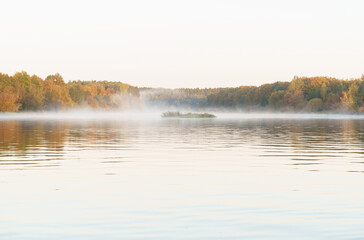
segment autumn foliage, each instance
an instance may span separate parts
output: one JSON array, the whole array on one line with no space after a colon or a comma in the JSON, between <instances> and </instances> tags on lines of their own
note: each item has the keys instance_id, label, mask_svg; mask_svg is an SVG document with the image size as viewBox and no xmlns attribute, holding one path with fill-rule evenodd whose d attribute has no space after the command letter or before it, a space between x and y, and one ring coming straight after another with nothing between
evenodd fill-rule
<instances>
[{"instance_id":1,"label":"autumn foliage","mask_svg":"<svg viewBox=\"0 0 364 240\"><path fill-rule=\"evenodd\" d=\"M364 112L364 75L362 78L347 80L325 77L294 77L291 82L278 82L266 84L259 86L243 86L235 88L194 89L140 89L142 95L149 101L155 102L157 104L164 104L168 106L201 108L215 108L239 110L264 111L280 111L311 112L318 112L322 111L329 112Z\"/></svg>"},{"instance_id":2,"label":"autumn foliage","mask_svg":"<svg viewBox=\"0 0 364 240\"><path fill-rule=\"evenodd\" d=\"M361 79L343 80L326 77L296 77L290 82L278 82L270 84L265 84L258 87L252 86L244 86L237 88L232 88L224 89L207 97L207 104L211 107L220 107L240 109L255 110L295 111L310 112L328 111L347 112L364 112L364 74Z\"/></svg>"},{"instance_id":3,"label":"autumn foliage","mask_svg":"<svg viewBox=\"0 0 364 240\"><path fill-rule=\"evenodd\" d=\"M121 108L126 107L132 104L138 103L139 95L139 90L135 87L120 82L96 81L76 81L65 83L61 75L57 74L47 76L44 80L35 75L31 76L24 71L16 73L12 76L0 73L0 112L23 111L52 110L65 109L80 106L88 106L96 108Z\"/></svg>"},{"instance_id":4,"label":"autumn foliage","mask_svg":"<svg viewBox=\"0 0 364 240\"><path fill-rule=\"evenodd\" d=\"M35 75L31 76L24 71L16 73L12 76L0 73L0 112L64 109L85 106L95 108L110 109L140 106L142 101L154 103L158 105L165 103L169 106L206 108L211 107L216 108L250 110L317 112L323 111L340 112L364 112L364 76L359 79L343 80L326 77L294 77L291 82L278 82L257 86L243 86L236 88L225 88L191 89L187 88L177 89L164 89L138 88L120 82L100 81L73 81L65 83L61 75L57 74L47 76L44 80Z\"/></svg>"}]
</instances>

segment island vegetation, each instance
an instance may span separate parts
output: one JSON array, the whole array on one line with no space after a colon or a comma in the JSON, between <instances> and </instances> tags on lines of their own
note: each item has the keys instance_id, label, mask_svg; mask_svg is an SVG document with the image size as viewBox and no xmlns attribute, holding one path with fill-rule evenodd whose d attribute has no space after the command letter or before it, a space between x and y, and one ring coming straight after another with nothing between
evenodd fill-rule
<instances>
[{"instance_id":1,"label":"island vegetation","mask_svg":"<svg viewBox=\"0 0 364 240\"><path fill-rule=\"evenodd\" d=\"M162 106L160 105L197 109L220 108L226 110L265 111L326 112L364 112L364 74L361 78L346 80L328 77L295 77L289 82L279 82L264 84L260 86L244 86L233 88L210 88L202 89L196 88L168 89L139 88L125 83L106 81L70 81L66 83L60 74L50 75L43 79L35 75L31 76L24 71L16 73L12 76L0 72L0 112L6 112L63 109L87 106L94 108L111 109L116 108L120 109L153 105Z\"/></svg>"}]
</instances>

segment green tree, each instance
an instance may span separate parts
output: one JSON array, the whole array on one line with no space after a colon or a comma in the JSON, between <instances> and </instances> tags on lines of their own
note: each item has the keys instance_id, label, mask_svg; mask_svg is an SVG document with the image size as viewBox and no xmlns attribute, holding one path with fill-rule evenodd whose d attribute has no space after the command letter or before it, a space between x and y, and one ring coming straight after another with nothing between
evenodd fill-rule
<instances>
[{"instance_id":1,"label":"green tree","mask_svg":"<svg viewBox=\"0 0 364 240\"><path fill-rule=\"evenodd\" d=\"M322 111L323 109L323 103L322 99L318 98L314 98L310 100L307 104L306 108L308 111L315 112Z\"/></svg>"},{"instance_id":2,"label":"green tree","mask_svg":"<svg viewBox=\"0 0 364 240\"><path fill-rule=\"evenodd\" d=\"M83 103L85 96L85 94L80 84L72 84L70 88L69 87L69 92L70 96L73 101L74 102L80 105L81 104Z\"/></svg>"},{"instance_id":3,"label":"green tree","mask_svg":"<svg viewBox=\"0 0 364 240\"><path fill-rule=\"evenodd\" d=\"M269 98L268 103L269 101L269 106L274 109L278 109L284 106L283 97L284 99L285 91L281 90L278 91L274 92L273 92L271 96Z\"/></svg>"},{"instance_id":4,"label":"green tree","mask_svg":"<svg viewBox=\"0 0 364 240\"><path fill-rule=\"evenodd\" d=\"M361 97L359 93L359 87L357 83L355 81L350 87L348 93L349 97L349 101L351 106L354 111L356 111L358 110L360 105L361 105Z\"/></svg>"}]
</instances>

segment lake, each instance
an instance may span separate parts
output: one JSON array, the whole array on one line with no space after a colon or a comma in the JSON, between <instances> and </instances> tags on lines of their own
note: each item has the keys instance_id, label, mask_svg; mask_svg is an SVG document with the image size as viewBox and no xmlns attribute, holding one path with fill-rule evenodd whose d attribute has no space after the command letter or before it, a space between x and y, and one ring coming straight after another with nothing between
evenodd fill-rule
<instances>
[{"instance_id":1,"label":"lake","mask_svg":"<svg viewBox=\"0 0 364 240\"><path fill-rule=\"evenodd\" d=\"M146 114L81 113L69 114L0 114L0 239L268 239L364 239L364 120L361 116L337 115L317 115L217 114L217 119L161 119L160 113Z\"/></svg>"}]
</instances>

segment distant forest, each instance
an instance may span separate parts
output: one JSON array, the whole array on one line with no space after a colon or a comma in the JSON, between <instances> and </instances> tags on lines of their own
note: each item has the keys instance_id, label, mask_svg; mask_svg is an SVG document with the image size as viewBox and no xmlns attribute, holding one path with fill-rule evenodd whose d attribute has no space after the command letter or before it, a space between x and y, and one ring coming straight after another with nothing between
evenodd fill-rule
<instances>
[{"instance_id":1,"label":"distant forest","mask_svg":"<svg viewBox=\"0 0 364 240\"><path fill-rule=\"evenodd\" d=\"M141 95L145 97L151 105L160 105L195 108L218 108L232 110L259 111L306 112L318 112L322 111L339 112L364 112L364 74L360 79L342 80L334 78L324 77L294 77L291 82L277 82L268 84L264 84L258 87L254 86L243 86L235 88L194 89L141 89Z\"/></svg>"},{"instance_id":2,"label":"distant forest","mask_svg":"<svg viewBox=\"0 0 364 240\"><path fill-rule=\"evenodd\" d=\"M16 73L12 76L0 73L0 111L5 112L20 111L54 110L71 108L75 107L88 106L94 108L103 108L107 109L114 108L125 108L131 105L139 104L139 92L138 88L120 82L98 81L73 81L65 83L61 75L57 74L47 76L44 80L35 75L31 76L24 71Z\"/></svg>"},{"instance_id":3,"label":"distant forest","mask_svg":"<svg viewBox=\"0 0 364 240\"><path fill-rule=\"evenodd\" d=\"M265 110L274 111L318 112L322 111L329 112L364 112L364 75L359 79L344 80L326 77L295 77L289 82L278 82L257 86L243 86L235 88L225 88L191 89L187 88L179 89L172 89L138 88L121 82L101 81L71 81L66 84L60 74L50 75L43 79L35 75L31 76L24 71L16 73L12 76L0 73L0 112L55 110L87 106L92 108L113 109L124 109L133 107L152 106L179 107L196 109L203 108L218 108L230 110L265 111Z\"/></svg>"}]
</instances>

